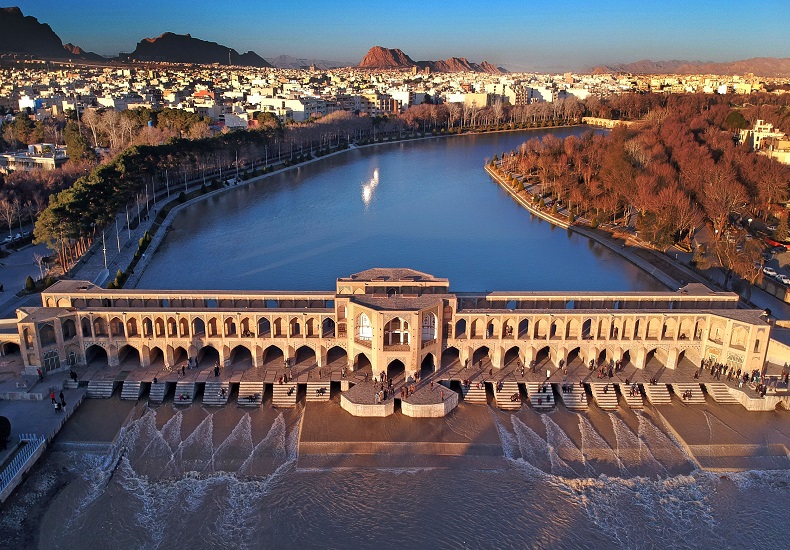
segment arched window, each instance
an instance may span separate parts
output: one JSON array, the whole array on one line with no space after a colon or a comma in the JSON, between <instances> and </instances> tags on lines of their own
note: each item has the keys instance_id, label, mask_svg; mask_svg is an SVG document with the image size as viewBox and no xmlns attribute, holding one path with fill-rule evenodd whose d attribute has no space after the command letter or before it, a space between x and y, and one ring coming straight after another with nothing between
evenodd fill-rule
<instances>
[{"instance_id":1,"label":"arched window","mask_svg":"<svg viewBox=\"0 0 790 550\"><path fill-rule=\"evenodd\" d=\"M422 339L423 341L436 339L436 317L433 313L429 313L423 317L422 324Z\"/></svg>"},{"instance_id":2,"label":"arched window","mask_svg":"<svg viewBox=\"0 0 790 550\"><path fill-rule=\"evenodd\" d=\"M361 340L372 340L372 328L371 323L369 317L365 313L361 313L357 318L356 327L356 337Z\"/></svg>"}]
</instances>

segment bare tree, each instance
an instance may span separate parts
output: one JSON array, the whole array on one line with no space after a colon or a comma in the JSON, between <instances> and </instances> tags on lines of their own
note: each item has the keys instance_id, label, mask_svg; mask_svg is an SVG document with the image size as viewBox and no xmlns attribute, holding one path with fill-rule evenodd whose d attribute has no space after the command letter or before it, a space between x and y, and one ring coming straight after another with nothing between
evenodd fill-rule
<instances>
[{"instance_id":1,"label":"bare tree","mask_svg":"<svg viewBox=\"0 0 790 550\"><path fill-rule=\"evenodd\" d=\"M15 217L16 209L12 203L6 198L2 198L0 201L0 216L7 224L9 232L9 236L13 237L12 228L13 222L15 221Z\"/></svg>"},{"instance_id":2,"label":"bare tree","mask_svg":"<svg viewBox=\"0 0 790 550\"><path fill-rule=\"evenodd\" d=\"M34 253L33 257L35 262L39 269L40 275L40 279L44 279L44 268L46 264L46 256L42 255L43 254Z\"/></svg>"}]
</instances>

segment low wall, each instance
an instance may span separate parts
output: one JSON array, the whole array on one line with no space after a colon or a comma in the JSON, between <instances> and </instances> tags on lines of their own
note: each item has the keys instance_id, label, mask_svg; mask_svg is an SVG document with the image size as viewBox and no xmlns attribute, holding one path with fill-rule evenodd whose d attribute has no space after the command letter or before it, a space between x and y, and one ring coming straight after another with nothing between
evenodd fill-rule
<instances>
[{"instance_id":1,"label":"low wall","mask_svg":"<svg viewBox=\"0 0 790 550\"><path fill-rule=\"evenodd\" d=\"M503 456L501 445L472 444L474 443L414 442L360 441L358 442L299 442L299 456L312 454L321 455L381 455L379 454L408 456L415 455L446 456Z\"/></svg>"},{"instance_id":2,"label":"low wall","mask_svg":"<svg viewBox=\"0 0 790 550\"><path fill-rule=\"evenodd\" d=\"M759 398L753 398L749 396L744 392L728 386L728 390L731 395L736 398L743 407L750 411L772 411L776 409L777 405L781 404L785 409L790 409L790 395L769 395Z\"/></svg>"},{"instance_id":3,"label":"low wall","mask_svg":"<svg viewBox=\"0 0 790 550\"><path fill-rule=\"evenodd\" d=\"M341 394L341 407L354 416L367 417L385 417L394 414L394 399L388 399L382 404L360 404L350 401L346 396Z\"/></svg>"},{"instance_id":4,"label":"low wall","mask_svg":"<svg viewBox=\"0 0 790 550\"><path fill-rule=\"evenodd\" d=\"M457 407L458 403L458 394L454 391L449 391L447 396L442 403L424 404L412 404L402 400L401 403L401 411L405 416L417 418L433 418L444 417Z\"/></svg>"}]
</instances>

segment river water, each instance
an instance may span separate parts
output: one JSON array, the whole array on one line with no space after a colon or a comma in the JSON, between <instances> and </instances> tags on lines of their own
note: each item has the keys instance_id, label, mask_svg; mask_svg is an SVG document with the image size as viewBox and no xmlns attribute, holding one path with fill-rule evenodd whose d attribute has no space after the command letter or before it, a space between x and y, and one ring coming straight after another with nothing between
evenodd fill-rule
<instances>
[{"instance_id":1,"label":"river water","mask_svg":"<svg viewBox=\"0 0 790 550\"><path fill-rule=\"evenodd\" d=\"M0 546L52 548L406 548L786 548L783 526L790 506L789 472L745 472L723 476L696 470L678 445L649 413L605 413L596 409L581 415L560 408L546 415L524 410L514 415L462 403L460 412L443 419L451 430L466 406L490 415L505 454L498 467L457 467L356 468L352 459L336 461L331 467L300 468L297 446L303 407L282 413L268 408L249 413L232 406L211 413L195 406L179 411L168 405L149 410L123 428L118 441L108 453L54 451L2 511Z\"/></svg>"},{"instance_id":2,"label":"river water","mask_svg":"<svg viewBox=\"0 0 790 550\"><path fill-rule=\"evenodd\" d=\"M337 278L373 267L408 267L449 279L454 291L509 290L647 290L663 288L656 280L600 245L533 217L492 181L483 168L486 159L518 147L525 140L551 133L561 137L588 131L582 128L559 129L443 138L382 145L354 150L287 171L194 204L177 216L170 231L141 278L138 288L199 289L331 290Z\"/></svg>"}]
</instances>

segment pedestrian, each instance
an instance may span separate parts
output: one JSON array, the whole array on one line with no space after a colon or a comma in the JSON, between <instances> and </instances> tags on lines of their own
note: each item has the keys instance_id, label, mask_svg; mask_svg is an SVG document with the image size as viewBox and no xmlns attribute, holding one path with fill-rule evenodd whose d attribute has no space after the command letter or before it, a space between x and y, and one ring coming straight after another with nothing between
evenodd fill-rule
<instances>
[{"instance_id":1,"label":"pedestrian","mask_svg":"<svg viewBox=\"0 0 790 550\"><path fill-rule=\"evenodd\" d=\"M547 369L546 374L546 378L548 381L549 377L550 379L551 373L550 369Z\"/></svg>"},{"instance_id":2,"label":"pedestrian","mask_svg":"<svg viewBox=\"0 0 790 550\"><path fill-rule=\"evenodd\" d=\"M45 380L44 379L44 376L42 371L40 370L42 369L37 369L38 380L41 381Z\"/></svg>"},{"instance_id":3,"label":"pedestrian","mask_svg":"<svg viewBox=\"0 0 790 550\"><path fill-rule=\"evenodd\" d=\"M182 375L184 378L186 374L185 373L185 365L182 365L181 370Z\"/></svg>"},{"instance_id":4,"label":"pedestrian","mask_svg":"<svg viewBox=\"0 0 790 550\"><path fill-rule=\"evenodd\" d=\"M59 394L59 399L61 404L64 409L66 405L66 403L65 398L62 390Z\"/></svg>"},{"instance_id":5,"label":"pedestrian","mask_svg":"<svg viewBox=\"0 0 790 550\"><path fill-rule=\"evenodd\" d=\"M217 377L219 376L219 366L217 365L215 365L214 370L214 376Z\"/></svg>"},{"instance_id":6,"label":"pedestrian","mask_svg":"<svg viewBox=\"0 0 790 550\"><path fill-rule=\"evenodd\" d=\"M56 399L54 390L50 392L51 403L54 404L56 403Z\"/></svg>"}]
</instances>

